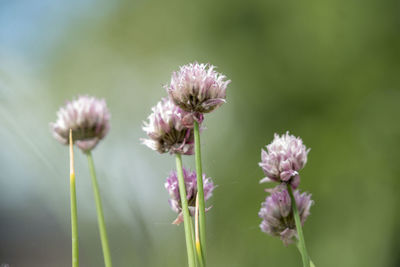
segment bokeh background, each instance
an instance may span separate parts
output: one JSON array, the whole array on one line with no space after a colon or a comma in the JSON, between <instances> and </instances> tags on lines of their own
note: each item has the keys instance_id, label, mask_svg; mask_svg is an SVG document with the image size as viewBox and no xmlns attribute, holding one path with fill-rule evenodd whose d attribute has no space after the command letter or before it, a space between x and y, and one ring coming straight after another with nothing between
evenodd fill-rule
<instances>
[{"instance_id":1,"label":"bokeh background","mask_svg":"<svg viewBox=\"0 0 400 267\"><path fill-rule=\"evenodd\" d=\"M312 148L307 165L302 172L301 189L312 193L315 204L304 229L309 252L316 266L332 267L343 266L355 267L400 266L400 166L399 162L400 134L400 3L394 0L262 1L211 1L170 1L18 0L1 0L0 8L0 262L15 267L37 267L70 266L70 238L68 149L55 141L49 132L49 122L55 121L57 108L80 93L105 98L112 113L112 128L108 136L93 152L101 188L114 265L118 267L143 266L185 266L186 260L183 228L170 225L175 216L168 206L164 180L174 165L174 157L156 153L141 145L139 139L145 135L141 128L153 105L167 93L161 86L169 82L171 72L181 65L195 61L212 63L232 80L228 90L227 103L214 113L207 115L202 140L204 171L219 185L208 204L214 206L207 216L209 266L223 267L250 266L301 266L301 257L294 246L284 247L279 239L268 236L259 230L258 210L266 195L265 186L258 183L263 174L259 166L261 148L272 140L274 133L290 132L303 138L306 145ZM76 163L81 266L103 266L94 202L86 158L77 150ZM194 167L194 157L184 157L184 164Z\"/></svg>"}]
</instances>

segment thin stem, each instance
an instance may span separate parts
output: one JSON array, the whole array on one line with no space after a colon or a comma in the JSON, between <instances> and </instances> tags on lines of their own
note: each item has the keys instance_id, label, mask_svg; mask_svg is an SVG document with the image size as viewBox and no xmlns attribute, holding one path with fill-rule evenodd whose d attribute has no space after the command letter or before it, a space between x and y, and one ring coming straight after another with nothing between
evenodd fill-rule
<instances>
[{"instance_id":1,"label":"thin stem","mask_svg":"<svg viewBox=\"0 0 400 267\"><path fill-rule=\"evenodd\" d=\"M196 263L195 262L193 243L193 233L190 215L189 213L186 192L186 188L183 174L182 163L182 159L180 154L176 154L176 164L177 172L179 187L180 196L184 221L185 236L186 242L188 261L189 267L194 267Z\"/></svg>"},{"instance_id":2,"label":"thin stem","mask_svg":"<svg viewBox=\"0 0 400 267\"><path fill-rule=\"evenodd\" d=\"M94 164L91 152L89 151L87 154L88 161L92 182L96 206L98 223L103 253L105 265L107 267L111 267L112 265L111 257L106 228L101 200L98 184L95 171Z\"/></svg>"},{"instance_id":3,"label":"thin stem","mask_svg":"<svg viewBox=\"0 0 400 267\"><path fill-rule=\"evenodd\" d=\"M200 242L203 259L204 267L206 264L206 233L205 210L205 205L202 174L201 150L199 125L197 121L195 121L194 124L195 151L196 172L197 174L197 185L199 205L199 220Z\"/></svg>"},{"instance_id":4,"label":"thin stem","mask_svg":"<svg viewBox=\"0 0 400 267\"><path fill-rule=\"evenodd\" d=\"M200 239L199 234L199 201L198 192L196 195L195 220L195 244L197 256L198 261L200 265L200 267L204 267L203 255L202 255Z\"/></svg>"},{"instance_id":5,"label":"thin stem","mask_svg":"<svg viewBox=\"0 0 400 267\"><path fill-rule=\"evenodd\" d=\"M304 236L303 234L301 222L296 202L294 197L292 188L289 182L287 185L287 189L291 199L291 203L294 217L298 236L299 240L298 244L298 248L301 254L304 267L310 267L310 261L307 252L305 244Z\"/></svg>"},{"instance_id":6,"label":"thin stem","mask_svg":"<svg viewBox=\"0 0 400 267\"><path fill-rule=\"evenodd\" d=\"M310 264L310 267L315 267L315 265L311 259L309 260ZM301 253L302 253L299 247L299 244L298 241L296 245L301 255Z\"/></svg>"},{"instance_id":7,"label":"thin stem","mask_svg":"<svg viewBox=\"0 0 400 267\"><path fill-rule=\"evenodd\" d=\"M79 245L78 232L77 211L76 188L75 181L74 158L73 149L72 130L70 130L69 139L70 162L70 198L71 204L70 202L71 208L71 225L72 247L72 267L79 267Z\"/></svg>"},{"instance_id":8,"label":"thin stem","mask_svg":"<svg viewBox=\"0 0 400 267\"><path fill-rule=\"evenodd\" d=\"M190 221L190 226L192 227L192 231L191 233L193 238L194 238L193 233L195 232L195 228L193 227L195 227L193 223L192 217L191 216L189 217ZM195 258L195 266L197 267L201 267L204 265L199 265L203 263L199 261L198 255L196 255ZM197 254L196 246L194 243L193 247L195 255L196 254Z\"/></svg>"}]
</instances>

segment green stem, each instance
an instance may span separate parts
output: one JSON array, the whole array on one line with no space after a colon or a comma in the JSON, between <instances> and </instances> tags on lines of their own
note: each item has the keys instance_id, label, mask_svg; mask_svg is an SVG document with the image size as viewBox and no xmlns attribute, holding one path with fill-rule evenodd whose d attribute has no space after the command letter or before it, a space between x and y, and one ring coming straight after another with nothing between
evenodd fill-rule
<instances>
[{"instance_id":1,"label":"green stem","mask_svg":"<svg viewBox=\"0 0 400 267\"><path fill-rule=\"evenodd\" d=\"M204 258L202 254L200 241L199 234L199 203L198 205L199 201L198 194L197 192L196 197L195 218L195 251L196 249L198 263L200 267L204 267Z\"/></svg>"},{"instance_id":2,"label":"green stem","mask_svg":"<svg viewBox=\"0 0 400 267\"><path fill-rule=\"evenodd\" d=\"M71 209L71 223L72 245L72 266L75 267L79 267L79 251L78 236L78 232L77 211L76 191L75 180L75 174L71 172L70 177L70 187Z\"/></svg>"},{"instance_id":3,"label":"green stem","mask_svg":"<svg viewBox=\"0 0 400 267\"><path fill-rule=\"evenodd\" d=\"M205 210L205 203L203 185L202 172L201 151L200 136L199 125L197 121L195 121L194 124L195 151L196 172L197 174L197 185L199 204L199 222L200 242L201 250L203 257L203 261L205 267L206 265L206 233Z\"/></svg>"},{"instance_id":4,"label":"green stem","mask_svg":"<svg viewBox=\"0 0 400 267\"><path fill-rule=\"evenodd\" d=\"M311 259L309 260L310 264L310 267L315 267L315 265ZM297 241L297 247L301 255L301 253L302 253L299 247L299 243Z\"/></svg>"},{"instance_id":5,"label":"green stem","mask_svg":"<svg viewBox=\"0 0 400 267\"><path fill-rule=\"evenodd\" d=\"M176 164L177 172L179 187L180 196L184 221L184 225L186 242L188 261L189 267L194 267L196 263L195 262L193 242L193 233L190 215L189 213L186 192L186 188L183 174L182 163L182 159L180 154L176 154Z\"/></svg>"},{"instance_id":6,"label":"green stem","mask_svg":"<svg viewBox=\"0 0 400 267\"><path fill-rule=\"evenodd\" d=\"M304 236L303 234L301 222L296 202L294 197L292 188L289 182L287 185L287 189L291 199L291 203L294 217L298 236L299 240L298 244L298 248L301 254L304 267L310 267L310 261L307 252L305 244Z\"/></svg>"},{"instance_id":7,"label":"green stem","mask_svg":"<svg viewBox=\"0 0 400 267\"><path fill-rule=\"evenodd\" d=\"M71 228L72 250L72 267L79 267L79 246L78 229L77 208L76 191L75 176L74 161L73 140L72 135L72 131L70 128L69 133L69 143L70 165L70 194L71 216Z\"/></svg>"},{"instance_id":8,"label":"green stem","mask_svg":"<svg viewBox=\"0 0 400 267\"><path fill-rule=\"evenodd\" d=\"M94 164L91 152L89 151L87 154L88 161L92 182L96 206L98 223L103 253L105 265L107 267L111 267L112 265L110 252L107 234L103 211L100 194L97 180L95 171Z\"/></svg>"}]
</instances>

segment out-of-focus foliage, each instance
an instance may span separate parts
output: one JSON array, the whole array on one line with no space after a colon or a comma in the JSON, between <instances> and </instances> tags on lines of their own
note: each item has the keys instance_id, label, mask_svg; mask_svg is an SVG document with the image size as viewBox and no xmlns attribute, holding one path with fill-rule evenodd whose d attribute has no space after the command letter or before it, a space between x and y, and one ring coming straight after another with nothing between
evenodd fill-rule
<instances>
[{"instance_id":1,"label":"out-of-focus foliage","mask_svg":"<svg viewBox=\"0 0 400 267\"><path fill-rule=\"evenodd\" d=\"M400 266L399 208L400 168L398 152L400 145L400 31L399 2L394 0L264 1L177 1L122 1L4 0L0 4L0 262L20 267L70 266L70 235L68 169L68 149L51 138L48 123L56 119L55 111L67 100L82 93L106 98L112 115L110 133L93 152L102 193L114 266L185 266L186 262L183 228L170 225L175 215L168 206L164 182L175 161L171 156L158 154L141 145L138 138L145 137L141 127L151 108L166 92L161 86L169 81L171 72L180 65L195 61L212 63L232 81L227 92L227 103L205 118L206 129L202 134L204 170L218 186L210 203L214 207L207 213L209 266L301 266L300 257L294 246L285 248L279 239L265 235L259 229L258 210L265 197L264 186L257 182L264 176L259 166L261 148L272 140L274 132L283 133L287 130L303 139L306 145L312 148L307 165L301 173L301 189L312 193L315 202L304 228L309 253L317 266L331 267L342 266L357 267ZM96 221L94 201L85 157L76 149L76 165L81 266L102 266L102 256ZM184 163L194 167L194 157L184 157Z\"/></svg>"}]
</instances>

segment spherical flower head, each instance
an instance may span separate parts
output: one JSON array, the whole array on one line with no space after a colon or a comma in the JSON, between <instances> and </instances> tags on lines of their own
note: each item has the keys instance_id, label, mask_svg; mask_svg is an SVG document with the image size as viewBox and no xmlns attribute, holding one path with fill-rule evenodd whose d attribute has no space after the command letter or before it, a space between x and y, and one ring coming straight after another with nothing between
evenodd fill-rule
<instances>
[{"instance_id":1,"label":"spherical flower head","mask_svg":"<svg viewBox=\"0 0 400 267\"><path fill-rule=\"evenodd\" d=\"M173 73L171 79L170 85L165 86L170 98L173 102L184 110L195 114L198 113L207 113L212 111L223 104L225 102L227 85L231 82L225 78L227 77L215 71L215 66L207 64L200 64L196 62L187 65L181 66L179 71Z\"/></svg>"},{"instance_id":2,"label":"spherical flower head","mask_svg":"<svg viewBox=\"0 0 400 267\"><path fill-rule=\"evenodd\" d=\"M259 182L268 182L272 181L279 182L291 183L292 187L295 188L299 185L300 179L298 171L304 167L307 161L307 156L310 150L306 148L302 141L302 139L289 134L287 131L286 134L281 136L275 134L273 142L266 146L268 151L262 150L261 156L262 160L259 164L266 176L266 177Z\"/></svg>"},{"instance_id":3,"label":"spherical flower head","mask_svg":"<svg viewBox=\"0 0 400 267\"><path fill-rule=\"evenodd\" d=\"M89 96L80 96L71 102L67 102L65 106L60 108L57 114L57 121L54 123L50 123L50 127L54 138L63 144L68 145L69 143L69 131L72 129L73 140L76 145L85 152L91 151L96 146L100 140L104 138L108 132L110 127L110 114L104 99L99 99Z\"/></svg>"},{"instance_id":4,"label":"spherical flower head","mask_svg":"<svg viewBox=\"0 0 400 267\"><path fill-rule=\"evenodd\" d=\"M181 201L179 187L177 172L176 171L172 171L167 179L165 183L165 187L168 192L170 197L169 202L172 210L178 213L178 218L172 223L179 224L183 221ZM195 171L191 171L183 167L183 173L185 184L189 211L192 217L195 213L196 198L197 196L197 176ZM215 187L211 179L212 178L206 178L206 176L204 173L202 177L203 181L204 201L208 200L212 195L212 193ZM211 208L207 208L206 211L207 211Z\"/></svg>"},{"instance_id":5,"label":"spherical flower head","mask_svg":"<svg viewBox=\"0 0 400 267\"><path fill-rule=\"evenodd\" d=\"M194 136L192 128L193 128L193 118L191 114L181 109L168 99L163 98L156 106L152 108L152 114L148 117L148 121L144 123L143 129L149 137L148 139L141 139L142 143L152 149L161 153L165 153L191 155L194 153Z\"/></svg>"},{"instance_id":6,"label":"spherical flower head","mask_svg":"<svg viewBox=\"0 0 400 267\"><path fill-rule=\"evenodd\" d=\"M276 191L266 198L265 202L262 203L262 206L259 212L259 216L262 220L260 227L262 231L273 236L277 236L280 237L284 244L286 246L294 241L294 238L297 238L297 234L295 222L291 206L291 200L288 191L285 189L281 191ZM311 199L311 195L304 193L300 194L299 190L295 190L294 195L300 218L302 225L303 225L310 213L310 206L314 203Z\"/></svg>"}]
</instances>

